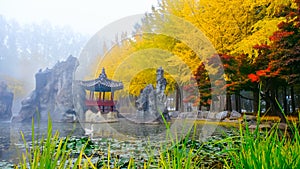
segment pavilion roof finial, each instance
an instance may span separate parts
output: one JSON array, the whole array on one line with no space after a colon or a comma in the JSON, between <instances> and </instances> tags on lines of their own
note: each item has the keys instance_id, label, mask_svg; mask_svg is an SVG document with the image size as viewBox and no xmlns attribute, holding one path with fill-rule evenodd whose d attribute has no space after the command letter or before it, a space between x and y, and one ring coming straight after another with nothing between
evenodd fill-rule
<instances>
[{"instance_id":1,"label":"pavilion roof finial","mask_svg":"<svg viewBox=\"0 0 300 169\"><path fill-rule=\"evenodd\" d=\"M107 76L105 72L105 68L103 66L101 74L100 73L99 78L107 78Z\"/></svg>"}]
</instances>

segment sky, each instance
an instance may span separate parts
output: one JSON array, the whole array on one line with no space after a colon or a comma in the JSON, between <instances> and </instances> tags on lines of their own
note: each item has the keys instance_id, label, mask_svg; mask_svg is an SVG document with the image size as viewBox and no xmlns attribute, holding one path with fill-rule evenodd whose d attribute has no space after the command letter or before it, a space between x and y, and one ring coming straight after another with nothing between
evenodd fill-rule
<instances>
[{"instance_id":1,"label":"sky","mask_svg":"<svg viewBox=\"0 0 300 169\"><path fill-rule=\"evenodd\" d=\"M146 12L151 12L151 6L157 6L157 0L0 0L0 15L2 15L8 19L14 19L18 22L22 24L31 23L41 23L44 21L49 21L52 25L65 26L70 26L73 30L77 32L84 33L92 35L105 26L115 21L124 17L133 15L138 14L143 14Z\"/></svg>"}]
</instances>

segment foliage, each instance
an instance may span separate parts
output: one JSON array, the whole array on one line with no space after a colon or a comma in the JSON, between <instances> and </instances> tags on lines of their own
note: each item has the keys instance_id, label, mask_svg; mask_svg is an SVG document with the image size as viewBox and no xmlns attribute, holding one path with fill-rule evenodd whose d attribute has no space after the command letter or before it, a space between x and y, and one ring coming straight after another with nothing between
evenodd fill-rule
<instances>
[{"instance_id":1,"label":"foliage","mask_svg":"<svg viewBox=\"0 0 300 169\"><path fill-rule=\"evenodd\" d=\"M34 140L36 139L34 133L34 123L32 119L32 143L31 147L28 147L28 145L26 141L23 133L21 131L22 138L24 142L25 148L25 154L22 155L22 159L19 164L17 168L27 169L28 168L34 169L41 168L50 168L48 169L57 168L71 168L72 162L69 151L67 151L67 145L63 141L59 139L59 135L57 131L53 136L52 133L52 127L51 120L48 121L48 130L47 137L48 138L44 139L44 135L40 140Z\"/></svg>"},{"instance_id":2,"label":"foliage","mask_svg":"<svg viewBox=\"0 0 300 169\"><path fill-rule=\"evenodd\" d=\"M168 90L172 91L176 89L175 79L178 86L188 86L185 88L192 88L194 84L190 83L192 77L203 77L202 81L211 80L210 76L219 76L220 69L214 70L209 60L213 60L218 52L223 65L213 65L224 69L225 73L223 77L227 83L224 84L219 81L212 82L213 85L217 84L216 88L227 90L227 94L238 94L242 89L257 92L257 85L251 83L248 78L248 74L253 73L257 70L257 65L253 65L255 58L260 56L260 52L252 48L257 44L268 44L272 41L268 38L272 33L278 29L277 24L284 19L285 14L294 9L292 1L273 0L255 1L249 0L241 2L240 0L228 1L223 0L219 1L172 0L164 0L160 2L158 7L154 7L152 13L146 15L141 25L136 26L136 31L134 37L124 39L109 51L101 62L98 71L102 67L107 67L112 76L119 80L124 81L126 86L124 93L129 93L133 95L138 95L140 91L146 84L153 83L150 73L146 70L141 73L140 67L150 68L148 64L162 66L167 70L171 70L176 74L170 73L173 79L168 77L167 80L169 82ZM196 51L189 47L195 45L200 40L195 38L195 33L189 32L185 24L180 24L178 20L174 20L169 14L190 23L196 28L204 33L208 39L216 49L216 52L209 56L205 56L205 52L206 46L204 45ZM203 100L191 95L186 101L198 102L202 105L209 105L210 95L209 90L201 93ZM200 84L200 78L195 78L198 83L199 91L209 88L207 83ZM148 32L153 32L154 29L159 34L147 33ZM200 50L203 50L202 55L198 56ZM186 42L179 37L185 37ZM203 73L198 68L205 69ZM126 77L121 80L121 74ZM120 71L120 67L127 72ZM258 69L266 69L265 66ZM136 83L137 79L141 84ZM155 50L159 52L150 52Z\"/></svg>"},{"instance_id":3,"label":"foliage","mask_svg":"<svg viewBox=\"0 0 300 169\"><path fill-rule=\"evenodd\" d=\"M202 63L198 68L194 74L194 77L196 81L196 84L185 85L183 88L185 91L192 90L193 90L195 85L196 85L200 95L199 97L195 97L194 94L196 92L188 92L186 93L190 93L193 95L190 95L183 100L185 102L192 102L196 106L199 104L200 109L203 106L208 108L211 102L211 85L207 70L205 69L205 65Z\"/></svg>"},{"instance_id":4,"label":"foliage","mask_svg":"<svg viewBox=\"0 0 300 169\"><path fill-rule=\"evenodd\" d=\"M138 96L140 92L146 85L151 84L156 85L156 70L160 67L164 68L165 74L168 84L165 92L173 91L176 83L181 77L177 74L178 70L173 67L168 66L164 63L173 55L170 52L154 48L150 46L141 50L136 50L139 48L138 45L130 44L133 43L125 39L122 41L122 45L116 45L110 49L110 51L102 58L97 67L96 71L95 76L99 75L102 68L104 66L108 77L115 80L122 81L124 85L123 91L121 91L121 95L124 95L128 93L135 96Z\"/></svg>"},{"instance_id":5,"label":"foliage","mask_svg":"<svg viewBox=\"0 0 300 169\"><path fill-rule=\"evenodd\" d=\"M300 18L299 9L299 2L295 1L294 5L298 8L297 9L291 8L284 10L285 17L286 19L278 23L278 30L274 32L270 38L270 44L264 44L256 45L253 47L258 57L253 58L251 64L252 72L247 75L253 84L252 89L254 91L258 91L258 82L262 83L262 93L263 98L266 102L269 110L273 113L281 116L282 120L284 120L283 116L281 115L280 110L276 103L275 98L278 97L278 91L281 86L285 92L283 98L284 108L286 112L288 110L287 106L286 89L289 85L292 88L299 85L299 73L300 75L299 66L300 62L299 55L299 16ZM292 99L296 96L291 92L292 104L292 112L295 112L294 100Z\"/></svg>"},{"instance_id":6,"label":"foliage","mask_svg":"<svg viewBox=\"0 0 300 169\"><path fill-rule=\"evenodd\" d=\"M271 63L275 70L276 71L280 72L281 77L289 84L293 85L300 82L300 69L298 65L300 64L300 60L299 56L300 52L300 40L299 42L300 34L299 30L300 24L300 1L295 0L295 4L297 5L297 9L294 11L290 11L286 16L286 20L279 23L278 26L278 31L274 32L270 39L272 42L271 46L270 46L272 62Z\"/></svg>"},{"instance_id":7,"label":"foliage","mask_svg":"<svg viewBox=\"0 0 300 169\"><path fill-rule=\"evenodd\" d=\"M27 143L24 135L21 131L21 135L24 142L25 149L25 153L22 154L22 158L20 158L20 163L14 168L27 169L27 168L34 169L47 168L51 169L64 168L64 169L71 168L87 168L89 167L94 169L96 168L91 160L93 150L98 148L89 140L91 139L84 137L79 139L75 139L69 137L61 138L57 130L53 136L52 131L52 121L49 114L48 121L47 135L45 139L44 134L41 139L35 138L34 121L32 118L32 131L31 144Z\"/></svg>"},{"instance_id":8,"label":"foliage","mask_svg":"<svg viewBox=\"0 0 300 169\"><path fill-rule=\"evenodd\" d=\"M164 13L162 12L173 14L190 22L206 34L206 35L215 47L219 53L246 53L252 56L252 46L256 44L265 42L272 33L272 32L276 30L276 26L279 21L283 19L281 15L279 15L281 6L290 6L291 1L283 1L279 0L273 1L268 0L260 1L255 1L249 0L241 2L240 0L228 1L224 0L218 1L211 1L205 0L201 1L189 0L163 0L155 12ZM151 24L155 24L155 21L160 19L156 17ZM160 26L156 25L154 26L158 27ZM235 7L239 6L239 8Z\"/></svg>"},{"instance_id":9,"label":"foliage","mask_svg":"<svg viewBox=\"0 0 300 169\"><path fill-rule=\"evenodd\" d=\"M25 83L23 83L19 80L18 80L15 78L9 76L3 75L0 74L0 82L3 79L6 84L7 82L8 89L13 92L14 96L14 99L19 99L23 97L27 94L24 89L26 88L24 84Z\"/></svg>"},{"instance_id":10,"label":"foliage","mask_svg":"<svg viewBox=\"0 0 300 169\"><path fill-rule=\"evenodd\" d=\"M195 95L194 87L199 90L200 96L191 95L183 101L192 102L201 106L209 106L212 99L212 84L218 88L226 90L228 95L237 94L242 90L254 91L254 100L257 104L258 122L255 132L251 132L247 123L244 128L240 126L240 135L236 137L230 137L218 142L227 145L224 151L229 157L225 156L224 162L228 168L300 168L299 158L300 144L299 128L296 123L290 124L292 138L275 126L271 130L261 133L259 132L260 106L261 98L268 103L272 103L273 112L282 114L282 108L278 105L277 92L279 87L298 86L300 75L299 62L300 48L299 44L300 8L300 2L296 0L295 2L278 0L273 1L269 0L257 1L247 0L242 2L238 0L228 1L222 0L218 1L172 0L162 0L159 6L153 9L153 15L146 15L142 25L136 29L137 33L133 38L125 38L110 49L97 67L99 71L105 66L109 78L123 81L125 89L123 94L128 92L132 95L138 95L141 89L150 83L155 85L155 70L162 65L165 70L168 83L167 92L175 90L176 84L185 85L184 89ZM204 161L199 154L205 145L195 142L188 137L180 138L170 135L171 140L176 139L168 145L162 146L158 156L154 156L150 149L151 158L141 163L133 157L124 161L111 155L109 146L106 156L96 163L91 162L92 158L96 153L90 149L98 149L88 140L81 139L72 141L67 137L63 142L58 138L58 134L52 135L48 133L48 138L36 145L33 137L33 149L27 148L20 167L27 168L27 165L34 166L56 166L64 163L63 166L71 166L69 156L72 150L79 151L75 166L85 166L109 168L112 166L116 168L122 167L135 168L140 165L146 168L154 167L161 168L196 168ZM216 48L218 53L207 58L203 57L201 61L195 52L184 42L166 35L146 33L139 36L139 31L151 32L150 29L156 29L162 32L169 30L178 31L178 37L184 35L188 38L193 39L193 32L179 31L186 27L178 27L165 17L167 13L191 22L194 26L203 31ZM217 76L216 81L211 82L211 76ZM224 78L226 83L222 83L217 79ZM205 146L217 145L217 143L212 143ZM55 140L57 147L50 140ZM225 74L221 76L220 73L224 70ZM218 62L214 59L220 59L222 63ZM195 79L196 83L188 83ZM191 69L193 74L187 73ZM96 77L101 72L96 72Z\"/></svg>"},{"instance_id":11,"label":"foliage","mask_svg":"<svg viewBox=\"0 0 300 169\"><path fill-rule=\"evenodd\" d=\"M300 141L299 128L298 123L294 122L289 124L289 125L285 131L279 129L279 124L275 125L269 130L262 132L263 133L258 132L259 128L257 127L254 132L250 130L248 124L245 125L245 129L240 125L240 135L237 137L228 137L228 150L224 151L229 155L231 162L227 163L227 168L252 168L256 169L261 168L276 168L280 169L289 168L295 168L295 169L300 167L300 158L299 154L300 146Z\"/></svg>"},{"instance_id":12,"label":"foliage","mask_svg":"<svg viewBox=\"0 0 300 169\"><path fill-rule=\"evenodd\" d=\"M216 48L221 52L218 56L223 63L220 65L215 65L214 56L210 57L207 62L203 61L198 67L194 74L199 90L201 96L196 100L194 96L189 96L187 100L195 103L193 104L208 105L211 94L209 88L209 77L213 76L207 72L209 66L219 67L224 69L224 78L227 84L218 83L218 81L210 82L210 84L222 84L215 86L226 91L227 95L226 109L231 110L227 104L231 105L230 95L235 94L235 98L240 97L240 90L252 91L254 94L254 111L257 112L258 81L262 84L263 99L267 104L267 113L280 114L278 106L276 106L275 97L278 97L278 91L280 86L287 87L286 85L297 86L299 81L299 72L298 67L299 63L298 40L298 25L297 3L277 1L270 2L266 1L248 2L243 2L243 7L250 6L241 10L247 9L244 13L244 15L240 15L235 9L230 10L231 14L226 13L226 11L219 10L215 10L217 13L210 12L210 16L218 15L218 11L227 17L234 17L229 21L220 19L224 16L217 17L218 22L223 24L235 22L234 26L225 26L224 30L215 33L212 35L223 34L211 37L207 35L213 43L218 42L215 46L222 45ZM178 4L171 5L172 1L167 1L162 5L168 10L181 17L186 17L193 23L201 25L203 20L207 19L205 12L211 8L218 9L217 6L224 2L218 1L205 6L206 1L201 1L203 10L202 14L194 9L201 8L191 1L176 1ZM188 15L182 14L189 10L193 10L204 15L197 22L193 21L194 15ZM233 4L238 1L231 1L228 5L230 9ZM225 44L220 42L219 36L226 40ZM227 37L232 30L232 34L237 36ZM237 106L235 110L241 110ZM189 90L190 86L185 86ZM182 9L180 12L175 10ZM213 74L217 75L218 71ZM212 32L216 30L208 30ZM203 88L207 88L206 92ZM229 38L236 38L230 40Z\"/></svg>"},{"instance_id":13,"label":"foliage","mask_svg":"<svg viewBox=\"0 0 300 169\"><path fill-rule=\"evenodd\" d=\"M227 168L281 168L299 168L300 164L299 160L300 160L299 152L300 146L299 121L297 122L295 121L289 122L286 115L284 117L288 123L285 125L283 130L279 123L273 124L272 128L268 129L264 131L261 131L260 126L261 122L260 113L260 102L259 102L256 128L251 131L249 125L246 120L246 115L244 119L246 123L243 127L240 122L239 137L228 137L227 141L228 143L227 148L224 152L229 155L230 161L226 162ZM282 114L286 114L285 113L276 99L276 103L282 112ZM261 90L261 82L258 89ZM259 101L261 100L260 93L259 95ZM297 119L300 120L300 114Z\"/></svg>"}]
</instances>

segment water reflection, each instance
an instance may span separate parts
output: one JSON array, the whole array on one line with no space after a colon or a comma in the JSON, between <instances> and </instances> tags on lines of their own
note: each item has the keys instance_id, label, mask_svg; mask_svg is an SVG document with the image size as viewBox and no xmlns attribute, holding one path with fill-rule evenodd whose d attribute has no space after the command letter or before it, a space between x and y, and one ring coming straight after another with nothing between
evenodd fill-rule
<instances>
[{"instance_id":1,"label":"water reflection","mask_svg":"<svg viewBox=\"0 0 300 169\"><path fill-rule=\"evenodd\" d=\"M93 135L95 138L100 137L109 137L114 138L119 140L130 139L141 139L150 137L153 138L162 133L165 132L166 128L165 125L161 124L137 124L131 121L124 119L119 119L119 121L114 123L94 123L93 126L94 133ZM83 128L91 129L91 123L83 123Z\"/></svg>"},{"instance_id":2,"label":"water reflection","mask_svg":"<svg viewBox=\"0 0 300 169\"><path fill-rule=\"evenodd\" d=\"M24 143L21 136L21 132L23 133L25 138L27 141L31 141L32 131L32 124L30 123L16 123L4 122L0 122L0 160L2 160L16 162L20 156L20 153L22 150ZM55 131L59 131L62 137L70 135L81 136L83 135L83 131L80 125L75 123L54 123L53 126L53 133L54 135ZM47 131L47 124L45 123L37 124L37 122L34 126L35 133L35 137L40 139L42 135L46 135Z\"/></svg>"},{"instance_id":3,"label":"water reflection","mask_svg":"<svg viewBox=\"0 0 300 169\"><path fill-rule=\"evenodd\" d=\"M159 140L166 140L165 135L166 128L164 124L147 124L136 124L129 121L125 119L121 119L117 122L113 123L94 123L93 138L114 138L118 140L146 140L146 141L150 140L155 143ZM0 122L0 161L4 160L12 162L17 163L24 144L20 132L23 132L26 140L30 142L31 140L32 127L31 123L20 123ZM85 136L84 128L91 128L92 124L90 123L53 123L53 135L57 131L59 131L61 137L70 136L76 136L80 137ZM195 138L201 139L203 136L208 137L214 132L214 134L226 131L229 129L219 126L218 125L215 131L216 125L212 126L204 125L197 125L197 128L195 129L196 133L194 133ZM47 131L47 123L40 124L36 123L34 126L35 134L36 137L41 138L42 135L46 135Z\"/></svg>"}]
</instances>

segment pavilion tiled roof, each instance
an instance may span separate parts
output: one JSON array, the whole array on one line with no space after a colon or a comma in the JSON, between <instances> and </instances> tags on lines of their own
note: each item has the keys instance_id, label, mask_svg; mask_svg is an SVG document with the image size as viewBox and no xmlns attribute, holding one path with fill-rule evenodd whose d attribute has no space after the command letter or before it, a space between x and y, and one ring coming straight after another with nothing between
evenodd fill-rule
<instances>
[{"instance_id":1,"label":"pavilion tiled roof","mask_svg":"<svg viewBox=\"0 0 300 169\"><path fill-rule=\"evenodd\" d=\"M99 92L110 92L118 90L123 89L123 83L121 82L119 82L108 79L106 73L105 74L105 70L103 67L102 72L97 79L84 81L79 81L79 84L85 88L87 90Z\"/></svg>"}]
</instances>

